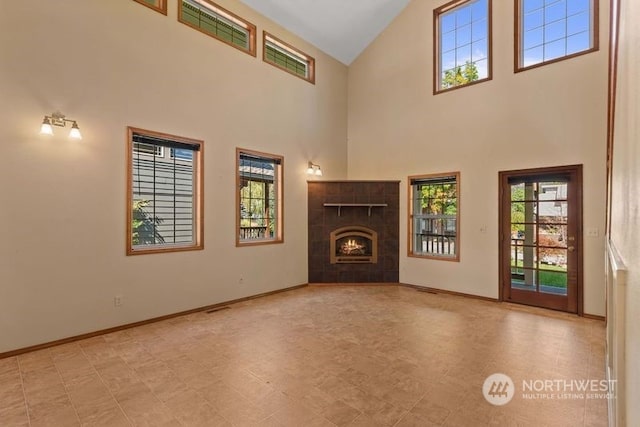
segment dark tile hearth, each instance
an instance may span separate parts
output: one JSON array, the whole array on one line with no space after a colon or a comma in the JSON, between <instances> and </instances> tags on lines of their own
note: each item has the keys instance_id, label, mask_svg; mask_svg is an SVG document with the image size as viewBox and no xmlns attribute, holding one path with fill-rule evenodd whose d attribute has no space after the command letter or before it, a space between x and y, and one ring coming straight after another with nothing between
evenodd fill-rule
<instances>
[{"instance_id":1,"label":"dark tile hearth","mask_svg":"<svg viewBox=\"0 0 640 427\"><path fill-rule=\"evenodd\" d=\"M344 283L399 282L399 181L309 181L308 186L308 207L309 283ZM330 248L330 234L337 229L348 226L365 227L377 231L377 262L369 263L331 263ZM343 206L338 216L338 207L323 205L332 204L387 204L370 208L363 206Z\"/></svg>"}]
</instances>

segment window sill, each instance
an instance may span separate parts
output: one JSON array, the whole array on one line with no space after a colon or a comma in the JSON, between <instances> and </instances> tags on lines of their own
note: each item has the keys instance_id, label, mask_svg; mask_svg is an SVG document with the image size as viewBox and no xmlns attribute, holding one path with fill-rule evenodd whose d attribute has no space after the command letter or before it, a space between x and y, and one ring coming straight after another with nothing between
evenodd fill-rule
<instances>
[{"instance_id":1,"label":"window sill","mask_svg":"<svg viewBox=\"0 0 640 427\"><path fill-rule=\"evenodd\" d=\"M179 252L190 251L203 250L205 245L200 244L199 245L179 246L158 246L151 248L142 248L138 249L130 247L127 248L127 256L163 253Z\"/></svg>"},{"instance_id":2,"label":"window sill","mask_svg":"<svg viewBox=\"0 0 640 427\"><path fill-rule=\"evenodd\" d=\"M280 238L282 239L259 240L240 241L240 240L236 241L236 247L257 246L265 245L280 244L284 243L284 239Z\"/></svg>"},{"instance_id":3,"label":"window sill","mask_svg":"<svg viewBox=\"0 0 640 427\"><path fill-rule=\"evenodd\" d=\"M458 253L454 256L442 256L427 254L418 254L410 252L409 252L407 256L411 258L427 259L451 262L460 262L460 257Z\"/></svg>"}]
</instances>

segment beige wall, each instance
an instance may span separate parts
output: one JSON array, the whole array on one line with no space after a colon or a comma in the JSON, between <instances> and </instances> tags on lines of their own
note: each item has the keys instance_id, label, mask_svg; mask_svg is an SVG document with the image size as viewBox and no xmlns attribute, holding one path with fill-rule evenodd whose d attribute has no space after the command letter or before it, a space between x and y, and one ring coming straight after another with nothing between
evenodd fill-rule
<instances>
[{"instance_id":1,"label":"beige wall","mask_svg":"<svg viewBox=\"0 0 640 427\"><path fill-rule=\"evenodd\" d=\"M622 0L621 4L617 95L612 187L611 240L619 252L628 270L626 290L626 386L627 426L640 426L640 358L640 334L636 325L640 317L640 150L640 85L638 81L638 75L640 68L640 30L637 25L640 20L640 4L635 0Z\"/></svg>"},{"instance_id":2,"label":"beige wall","mask_svg":"<svg viewBox=\"0 0 640 427\"><path fill-rule=\"evenodd\" d=\"M346 179L346 67L234 0L215 0L258 26L258 58L254 58L177 22L177 0L169 0L168 18L130 0L0 1L0 158L0 352L307 282L306 161L320 163L328 179ZM205 140L205 251L125 257L125 129L128 125ZM285 156L285 244L235 249L235 147L265 151ZM317 82L314 86L261 61L261 38L263 29L297 46L316 58ZM52 139L37 134L43 116L58 109L79 122L84 138L81 142L68 140L65 130L56 128ZM114 308L114 295L123 294L123 306Z\"/></svg>"},{"instance_id":3,"label":"beige wall","mask_svg":"<svg viewBox=\"0 0 640 427\"><path fill-rule=\"evenodd\" d=\"M585 283L584 311L589 314L605 315L603 274L606 128L607 2L602 0L600 40L604 46L600 51L570 60L515 74L513 70L513 1L493 1L493 81L434 96L432 84L432 10L444 2L438 0L413 0L402 13L349 68L348 152L350 180L374 176L378 179L401 179L405 189L408 175L461 171L461 262L457 263L410 258L406 256L406 219L401 222L400 280L404 282L494 298L498 297L498 171L570 164L584 164L584 227L599 229L599 238L584 237ZM406 191L401 191L401 218L407 218Z\"/></svg>"}]
</instances>

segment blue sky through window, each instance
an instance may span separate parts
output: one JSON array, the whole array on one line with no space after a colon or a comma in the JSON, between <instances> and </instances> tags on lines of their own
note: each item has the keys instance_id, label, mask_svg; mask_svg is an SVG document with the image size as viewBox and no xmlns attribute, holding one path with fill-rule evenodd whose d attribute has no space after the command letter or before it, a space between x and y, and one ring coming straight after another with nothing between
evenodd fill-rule
<instances>
[{"instance_id":1,"label":"blue sky through window","mask_svg":"<svg viewBox=\"0 0 640 427\"><path fill-rule=\"evenodd\" d=\"M489 45L489 15L488 0L472 0L439 15L439 38L440 78L444 77L446 72L460 67L464 67L467 62L472 63L477 67L479 80L487 78L489 74L489 63L488 59Z\"/></svg>"},{"instance_id":2,"label":"blue sky through window","mask_svg":"<svg viewBox=\"0 0 640 427\"><path fill-rule=\"evenodd\" d=\"M593 47L592 24L593 9L592 0L521 0L520 43L520 63L523 68L529 66L560 58L591 49Z\"/></svg>"},{"instance_id":3,"label":"blue sky through window","mask_svg":"<svg viewBox=\"0 0 640 427\"><path fill-rule=\"evenodd\" d=\"M183 160L193 160L193 151L188 149L172 148L171 151L171 157L176 159Z\"/></svg>"}]
</instances>

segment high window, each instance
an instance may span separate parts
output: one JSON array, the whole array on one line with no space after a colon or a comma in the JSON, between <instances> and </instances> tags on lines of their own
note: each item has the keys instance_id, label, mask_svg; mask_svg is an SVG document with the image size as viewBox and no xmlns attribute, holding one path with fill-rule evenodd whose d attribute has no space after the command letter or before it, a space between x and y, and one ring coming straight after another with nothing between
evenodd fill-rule
<instances>
[{"instance_id":1,"label":"high window","mask_svg":"<svg viewBox=\"0 0 640 427\"><path fill-rule=\"evenodd\" d=\"M515 20L517 39L515 46L515 70L519 71L573 57L598 50L598 1L594 0L516 0L516 16Z\"/></svg>"},{"instance_id":2,"label":"high window","mask_svg":"<svg viewBox=\"0 0 640 427\"><path fill-rule=\"evenodd\" d=\"M206 0L179 0L178 20L183 23L189 26L256 57L256 47L255 42L256 26L210 1Z\"/></svg>"},{"instance_id":3,"label":"high window","mask_svg":"<svg viewBox=\"0 0 640 427\"><path fill-rule=\"evenodd\" d=\"M167 5L166 0L133 0L165 15L167 15Z\"/></svg>"},{"instance_id":4,"label":"high window","mask_svg":"<svg viewBox=\"0 0 640 427\"><path fill-rule=\"evenodd\" d=\"M275 155L241 149L237 149L237 201L236 220L237 224L236 243L239 246L254 244L273 243L279 243L283 241L282 217L283 157Z\"/></svg>"},{"instance_id":5,"label":"high window","mask_svg":"<svg viewBox=\"0 0 640 427\"><path fill-rule=\"evenodd\" d=\"M459 172L445 174L413 176L409 178L409 256L443 259L455 261L459 261L459 214L460 210L459 187Z\"/></svg>"},{"instance_id":6,"label":"high window","mask_svg":"<svg viewBox=\"0 0 640 427\"><path fill-rule=\"evenodd\" d=\"M315 60L310 56L266 32L263 32L263 60L266 62L294 75L315 84Z\"/></svg>"},{"instance_id":7,"label":"high window","mask_svg":"<svg viewBox=\"0 0 640 427\"><path fill-rule=\"evenodd\" d=\"M492 74L491 51L491 0L455 0L434 10L434 94L491 79Z\"/></svg>"},{"instance_id":8,"label":"high window","mask_svg":"<svg viewBox=\"0 0 640 427\"><path fill-rule=\"evenodd\" d=\"M127 158L128 169L127 208L127 255L203 249L202 201L203 169L203 141L129 127Z\"/></svg>"}]
</instances>

